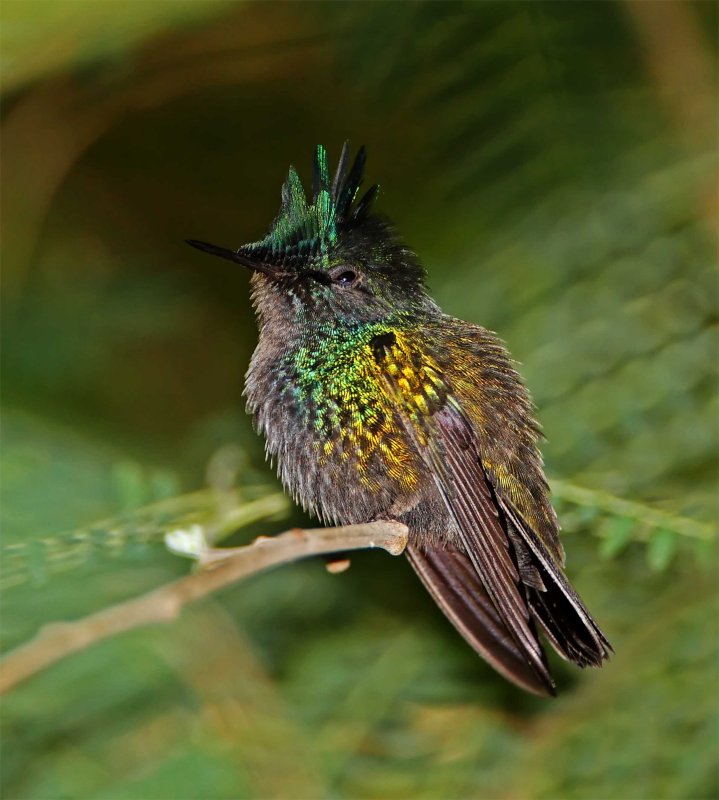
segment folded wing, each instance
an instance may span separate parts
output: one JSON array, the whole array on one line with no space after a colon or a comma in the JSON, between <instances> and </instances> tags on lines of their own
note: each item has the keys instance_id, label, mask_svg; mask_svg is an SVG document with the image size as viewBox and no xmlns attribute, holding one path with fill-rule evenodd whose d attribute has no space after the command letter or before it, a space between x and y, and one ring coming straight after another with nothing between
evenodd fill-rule
<instances>
[{"instance_id":1,"label":"folded wing","mask_svg":"<svg viewBox=\"0 0 719 800\"><path fill-rule=\"evenodd\" d=\"M408 558L441 608L470 644L502 674L524 688L538 694L554 694L554 686L535 626L536 622L560 655L579 666L599 666L612 648L542 541L509 503L498 495L485 473L472 428L459 406L451 400L424 424L424 437L414 437L417 447L427 465L461 538L464 554L446 550L411 550Z\"/></svg>"}]
</instances>

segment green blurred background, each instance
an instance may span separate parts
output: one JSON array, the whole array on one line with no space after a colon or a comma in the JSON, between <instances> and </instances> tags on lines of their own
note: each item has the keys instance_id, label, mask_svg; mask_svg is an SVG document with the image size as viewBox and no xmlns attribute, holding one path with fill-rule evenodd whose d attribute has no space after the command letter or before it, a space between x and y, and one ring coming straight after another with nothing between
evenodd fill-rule
<instances>
[{"instance_id":1,"label":"green blurred background","mask_svg":"<svg viewBox=\"0 0 719 800\"><path fill-rule=\"evenodd\" d=\"M192 524L228 533L228 508L251 522L229 539L235 543L309 521L283 500L244 410L241 385L256 336L245 272L191 251L182 240L193 236L233 247L261 236L278 209L280 186L291 162L308 178L314 145L324 143L335 160L344 139L369 148L368 180L382 183L380 203L427 265L432 290L445 311L496 330L508 342L534 394L548 440L544 451L566 537L569 573L617 648L604 670L584 674L555 660L560 699L542 702L508 686L469 650L425 594L403 559L362 552L343 575L331 575L316 561L292 565L232 587L189 609L173 624L133 631L73 656L23 683L3 698L2 797L19 798L210 798L717 798L717 489L716 4L708 2L249 3L2 1L2 201L3 229L2 648L8 652L53 620L77 618L188 573L192 565L165 550L163 532Z\"/></svg>"}]
</instances>

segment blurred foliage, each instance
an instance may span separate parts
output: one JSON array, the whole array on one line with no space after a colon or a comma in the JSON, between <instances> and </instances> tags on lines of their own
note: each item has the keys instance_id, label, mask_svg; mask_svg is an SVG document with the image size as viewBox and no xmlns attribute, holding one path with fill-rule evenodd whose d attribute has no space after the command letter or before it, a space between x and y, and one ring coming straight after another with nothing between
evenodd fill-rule
<instances>
[{"instance_id":1,"label":"blurred foliage","mask_svg":"<svg viewBox=\"0 0 719 800\"><path fill-rule=\"evenodd\" d=\"M258 237L273 217L289 162L307 178L313 146L322 141L336 155L344 138L368 145L370 179L382 182L381 205L424 259L436 298L447 311L499 331L521 363L547 435L545 455L564 528L571 576L616 645L616 656L603 670L585 675L556 662L561 697L552 703L524 696L482 664L444 621L402 560L360 553L349 572L334 576L312 561L263 575L191 608L173 625L128 633L57 664L3 698L2 796L9 798L608 798L710 798L718 796L716 545L718 410L717 404L716 139L716 5L690 2L276 3L5 0L2 6L3 112L3 232L2 647L6 651L28 639L45 623L84 615L186 573L189 565L164 550L163 532L196 523L219 537L243 526L235 540L308 522L284 503L242 406L242 379L256 337L245 274L196 256L182 244L188 235L232 245ZM222 503L238 510L228 523Z\"/></svg>"}]
</instances>

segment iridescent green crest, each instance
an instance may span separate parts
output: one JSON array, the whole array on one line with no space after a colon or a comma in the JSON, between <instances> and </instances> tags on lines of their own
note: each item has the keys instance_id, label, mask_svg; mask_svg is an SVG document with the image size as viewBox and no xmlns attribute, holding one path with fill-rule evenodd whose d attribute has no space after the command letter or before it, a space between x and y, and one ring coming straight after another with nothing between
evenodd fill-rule
<instances>
[{"instance_id":1,"label":"iridescent green crest","mask_svg":"<svg viewBox=\"0 0 719 800\"><path fill-rule=\"evenodd\" d=\"M330 182L327 153L323 145L318 145L315 153L312 202L308 203L304 188L294 167L290 167L287 179L282 188L282 206L267 235L261 240L241 247L237 252L258 261L288 266L312 263L318 266L328 263L328 257L338 242L342 231L361 222L367 217L378 190L378 185L373 185L355 205L362 180L366 156L364 147L360 148L352 166L347 172L349 143L345 142L334 178Z\"/></svg>"}]
</instances>

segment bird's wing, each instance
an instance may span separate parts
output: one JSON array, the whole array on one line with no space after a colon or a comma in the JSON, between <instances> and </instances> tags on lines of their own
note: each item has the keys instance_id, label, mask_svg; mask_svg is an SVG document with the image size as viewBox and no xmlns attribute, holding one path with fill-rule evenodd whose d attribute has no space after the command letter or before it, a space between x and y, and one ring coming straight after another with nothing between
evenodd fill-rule
<instances>
[{"instance_id":1,"label":"bird's wing","mask_svg":"<svg viewBox=\"0 0 719 800\"><path fill-rule=\"evenodd\" d=\"M450 550L430 550L409 555L410 561L439 605L469 643L500 672L520 686L536 693L553 693L554 687L534 625L535 620L559 654L580 667L599 666L613 651L610 644L541 540L508 502L497 493L486 478L470 427L451 402L431 419L431 432L425 444L417 443L457 527L466 552L464 567ZM474 575L467 572L467 567L474 567Z\"/></svg>"},{"instance_id":2,"label":"bird's wing","mask_svg":"<svg viewBox=\"0 0 719 800\"><path fill-rule=\"evenodd\" d=\"M442 359L452 365L451 373L454 384L451 395L469 424L483 472L492 489L523 580L526 597L532 614L559 654L580 666L599 666L611 651L611 646L564 575L564 553L559 537L559 525L551 503L537 441L541 434L533 415L531 399L519 376L503 343L493 334L485 329L445 317L443 334L434 336L435 341L450 342L449 352Z\"/></svg>"},{"instance_id":3,"label":"bird's wing","mask_svg":"<svg viewBox=\"0 0 719 800\"><path fill-rule=\"evenodd\" d=\"M564 576L555 556L525 522L512 503L489 481L476 431L435 361L395 337L376 353L382 377L404 429L436 485L476 575L474 588L471 581L464 581L464 595L476 591L479 606L486 595L494 609L495 615L478 614L477 602L473 605L448 581L447 570L452 568L447 558L430 554L410 556L411 561L442 608L471 644L492 663L502 663L496 641L508 638L513 664L523 660L526 666L523 674L513 676L507 662L501 672L522 685L533 684L534 691L553 692L554 686L534 623L536 618L559 653L582 666L599 664L609 653L609 645ZM466 633L468 619L474 619L474 629Z\"/></svg>"},{"instance_id":4,"label":"bird's wing","mask_svg":"<svg viewBox=\"0 0 719 800\"><path fill-rule=\"evenodd\" d=\"M535 677L549 692L553 691L553 683L532 618L519 570L506 529L502 521L494 492L483 471L471 426L459 407L450 398L442 409L425 420L425 439L416 438L416 445L433 478L459 534L465 550L482 586L492 603L518 654L523 658ZM408 421L408 428L415 428L417 421Z\"/></svg>"},{"instance_id":5,"label":"bird's wing","mask_svg":"<svg viewBox=\"0 0 719 800\"><path fill-rule=\"evenodd\" d=\"M534 417L534 408L529 394L521 379L505 346L492 332L478 326L443 316L422 346L427 349L435 348L441 343L442 353L439 359L452 383L452 394L457 400L470 423L486 475L496 492L511 505L544 544L546 550L560 568L564 563L564 553L559 537L559 524L551 504L540 451L537 446L541 436L541 430Z\"/></svg>"}]
</instances>

